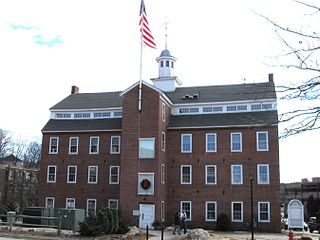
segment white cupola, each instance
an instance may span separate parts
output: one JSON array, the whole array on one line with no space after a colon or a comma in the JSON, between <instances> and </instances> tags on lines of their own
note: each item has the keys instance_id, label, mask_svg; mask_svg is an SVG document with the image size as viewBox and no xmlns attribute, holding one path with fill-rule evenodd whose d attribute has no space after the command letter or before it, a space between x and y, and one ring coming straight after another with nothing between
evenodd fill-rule
<instances>
[{"instance_id":1,"label":"white cupola","mask_svg":"<svg viewBox=\"0 0 320 240\"><path fill-rule=\"evenodd\" d=\"M168 49L166 49L161 52L160 56L155 59L158 63L159 72L159 76L160 77L151 79L153 83L153 85L162 90L166 92L170 92L175 91L177 85L181 85L181 83L175 75L174 77L174 69L176 61L176 58L172 56L171 55Z\"/></svg>"}]
</instances>

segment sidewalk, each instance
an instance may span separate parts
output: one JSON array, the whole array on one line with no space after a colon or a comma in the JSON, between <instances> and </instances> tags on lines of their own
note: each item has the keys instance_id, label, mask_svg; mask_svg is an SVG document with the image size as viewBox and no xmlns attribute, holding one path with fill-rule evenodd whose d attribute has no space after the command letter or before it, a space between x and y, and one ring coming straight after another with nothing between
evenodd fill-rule
<instances>
[{"instance_id":1,"label":"sidewalk","mask_svg":"<svg viewBox=\"0 0 320 240\"><path fill-rule=\"evenodd\" d=\"M166 240L172 240L176 239L177 240L181 239L185 239L186 235L183 234L179 235L178 234L174 235L173 236L172 231L166 230L164 230L164 235L163 239ZM150 230L149 233L150 235L149 240L161 240L161 230Z\"/></svg>"}]
</instances>

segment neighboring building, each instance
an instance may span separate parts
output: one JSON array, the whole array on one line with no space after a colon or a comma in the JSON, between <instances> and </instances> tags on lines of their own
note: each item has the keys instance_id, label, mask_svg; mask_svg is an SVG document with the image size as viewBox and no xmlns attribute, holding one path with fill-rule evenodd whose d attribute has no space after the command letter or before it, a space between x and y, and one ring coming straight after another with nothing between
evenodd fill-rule
<instances>
[{"instance_id":1,"label":"neighboring building","mask_svg":"<svg viewBox=\"0 0 320 240\"><path fill-rule=\"evenodd\" d=\"M27 168L22 166L23 161L16 157L11 155L3 159L0 159L0 211L5 211L14 209L19 212L26 206L37 206L38 198L38 179L39 169L31 168Z\"/></svg>"},{"instance_id":2,"label":"neighboring building","mask_svg":"<svg viewBox=\"0 0 320 240\"><path fill-rule=\"evenodd\" d=\"M248 84L193 87L177 87L182 84L174 74L175 58L165 49L157 59L159 66L159 78L152 79L153 85L143 82L141 86L142 92L141 111L139 111L139 81L121 92L89 93L79 93L79 89L73 85L71 95L50 108L51 118L42 130L43 136L39 201L40 205L50 207L85 208L88 214L94 214L102 207L121 208L123 216L131 223L141 227L149 226L155 220L173 223L175 212L179 210L187 211L189 227L204 227L214 229L219 215L223 212L229 216L234 230L247 230L251 219L250 202L250 183L249 176L253 176L254 210L254 218L260 231L280 232L280 192L278 135L276 97L272 75L269 75L269 82Z\"/></svg>"},{"instance_id":3,"label":"neighboring building","mask_svg":"<svg viewBox=\"0 0 320 240\"><path fill-rule=\"evenodd\" d=\"M281 183L281 188L280 186L281 194L281 201L284 208L284 213L286 216L287 210L287 206L289 202L293 199L297 199L301 201L301 202L304 206L304 213L306 217L308 213L307 210L307 202L308 198L312 195L314 199L320 200L320 177L313 177L311 181L310 181L306 178L302 179L301 182L289 183Z\"/></svg>"}]
</instances>

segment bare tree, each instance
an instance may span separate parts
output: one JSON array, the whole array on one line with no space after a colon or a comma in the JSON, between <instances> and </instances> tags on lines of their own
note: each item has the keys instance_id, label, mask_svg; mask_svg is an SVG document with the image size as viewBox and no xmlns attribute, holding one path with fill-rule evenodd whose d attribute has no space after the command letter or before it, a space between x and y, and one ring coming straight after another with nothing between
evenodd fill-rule
<instances>
[{"instance_id":1,"label":"bare tree","mask_svg":"<svg viewBox=\"0 0 320 240\"><path fill-rule=\"evenodd\" d=\"M4 158L11 150L10 144L12 141L12 139L8 132L0 128L0 158Z\"/></svg>"},{"instance_id":2,"label":"bare tree","mask_svg":"<svg viewBox=\"0 0 320 240\"><path fill-rule=\"evenodd\" d=\"M38 168L40 163L41 153L41 144L40 144L36 142L31 142L28 147L24 155L24 165L27 167L34 167Z\"/></svg>"},{"instance_id":3,"label":"bare tree","mask_svg":"<svg viewBox=\"0 0 320 240\"><path fill-rule=\"evenodd\" d=\"M288 69L295 69L304 72L304 79L299 81L299 83L288 86L277 86L277 90L280 94L282 100L308 100L307 108L299 106L295 109L280 113L279 118L280 123L285 123L284 131L281 135L285 137L320 128L319 120L320 114L319 100L320 98L320 57L320 40L319 29L320 5L310 4L307 0L303 1L293 0L293 3L298 5L304 13L303 18L312 24L306 24L289 26L289 24L283 25L263 15L258 14L274 26L275 32L286 49L285 52L276 57L286 64L278 64ZM287 11L290 11L289 6Z\"/></svg>"}]
</instances>

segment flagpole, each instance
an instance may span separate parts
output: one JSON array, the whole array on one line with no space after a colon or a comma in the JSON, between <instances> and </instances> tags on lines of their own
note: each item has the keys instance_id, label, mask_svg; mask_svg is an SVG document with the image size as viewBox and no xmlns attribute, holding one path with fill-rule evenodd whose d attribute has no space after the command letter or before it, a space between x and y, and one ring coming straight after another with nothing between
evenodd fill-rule
<instances>
[{"instance_id":1,"label":"flagpole","mask_svg":"<svg viewBox=\"0 0 320 240\"><path fill-rule=\"evenodd\" d=\"M140 71L139 84L139 88L138 105L138 110L141 111L142 103L142 62L143 50L143 46L142 33L140 39L141 40L140 47Z\"/></svg>"}]
</instances>

